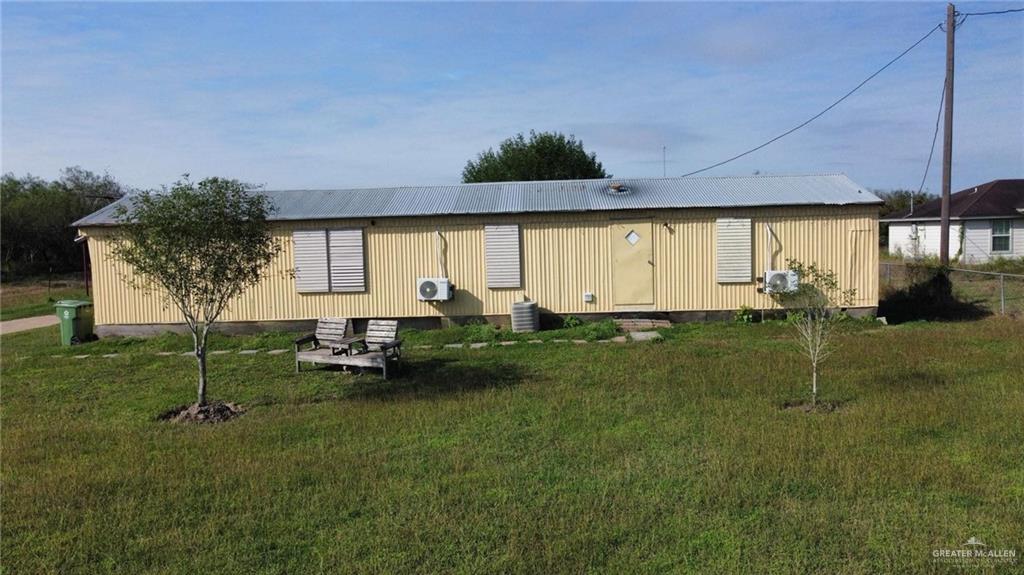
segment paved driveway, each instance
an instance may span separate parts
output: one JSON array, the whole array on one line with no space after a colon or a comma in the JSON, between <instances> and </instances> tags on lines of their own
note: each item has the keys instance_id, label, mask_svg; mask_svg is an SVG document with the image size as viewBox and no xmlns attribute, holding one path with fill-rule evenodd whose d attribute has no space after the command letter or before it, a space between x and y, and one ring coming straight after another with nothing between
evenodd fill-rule
<instances>
[{"instance_id":1,"label":"paved driveway","mask_svg":"<svg viewBox=\"0 0 1024 575\"><path fill-rule=\"evenodd\" d=\"M40 316L11 320L0 322L0 334L5 334L52 326L58 324L59 318L52 314L50 315Z\"/></svg>"}]
</instances>

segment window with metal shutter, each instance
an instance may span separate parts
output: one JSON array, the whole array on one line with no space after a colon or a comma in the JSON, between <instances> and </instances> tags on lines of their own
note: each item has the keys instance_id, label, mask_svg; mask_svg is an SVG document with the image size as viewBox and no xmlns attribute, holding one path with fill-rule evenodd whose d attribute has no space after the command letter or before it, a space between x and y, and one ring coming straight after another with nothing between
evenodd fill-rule
<instances>
[{"instance_id":1,"label":"window with metal shutter","mask_svg":"<svg viewBox=\"0 0 1024 575\"><path fill-rule=\"evenodd\" d=\"M521 288L520 234L519 225L485 225L485 260L488 288Z\"/></svg>"},{"instance_id":2,"label":"window with metal shutter","mask_svg":"<svg viewBox=\"0 0 1024 575\"><path fill-rule=\"evenodd\" d=\"M329 292L329 279L327 235L325 230L300 230L293 232L293 244L296 290L301 293Z\"/></svg>"},{"instance_id":3,"label":"window with metal shutter","mask_svg":"<svg viewBox=\"0 0 1024 575\"><path fill-rule=\"evenodd\" d=\"M752 227L751 220L747 218L719 218L716 223L716 230L717 238L716 245L717 277L718 283L746 283L752 281Z\"/></svg>"},{"instance_id":4,"label":"window with metal shutter","mask_svg":"<svg viewBox=\"0 0 1024 575\"><path fill-rule=\"evenodd\" d=\"M366 290L366 283L363 230L361 228L329 230L330 289L334 292L362 292Z\"/></svg>"}]
</instances>

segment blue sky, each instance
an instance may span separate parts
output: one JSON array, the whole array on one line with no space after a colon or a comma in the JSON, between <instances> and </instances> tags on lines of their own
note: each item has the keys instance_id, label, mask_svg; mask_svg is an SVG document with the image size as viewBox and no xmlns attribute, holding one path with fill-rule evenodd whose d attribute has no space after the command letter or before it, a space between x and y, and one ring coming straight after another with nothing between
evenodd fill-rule
<instances>
[{"instance_id":1,"label":"blue sky","mask_svg":"<svg viewBox=\"0 0 1024 575\"><path fill-rule=\"evenodd\" d=\"M662 175L662 145L667 147L669 175L684 173L733 155L796 125L847 91L945 18L943 3L711 4L352 4L318 3L25 4L2 3L2 171L52 178L69 164L109 173L132 186L153 187L172 182L182 173L233 177L274 188L320 188L457 182L467 160L510 135L535 129L575 133L617 177ZM944 40L939 32L828 115L772 146L707 174L843 172L872 188L917 187L924 169L942 87ZM970 18L957 35L954 189L1002 177L1024 177L1024 14ZM1023 7L1024 3L960 3L961 12ZM939 190L940 150L925 188Z\"/></svg>"}]
</instances>

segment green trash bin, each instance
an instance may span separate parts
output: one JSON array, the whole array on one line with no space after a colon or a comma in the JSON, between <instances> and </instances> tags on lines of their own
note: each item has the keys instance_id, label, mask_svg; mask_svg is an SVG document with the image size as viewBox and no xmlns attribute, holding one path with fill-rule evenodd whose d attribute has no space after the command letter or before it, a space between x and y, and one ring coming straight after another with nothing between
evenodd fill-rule
<instances>
[{"instance_id":1,"label":"green trash bin","mask_svg":"<svg viewBox=\"0 0 1024 575\"><path fill-rule=\"evenodd\" d=\"M84 342L91 336L93 331L93 305L90 301L78 300L61 300L55 304L57 315L60 321L61 343L64 347Z\"/></svg>"}]
</instances>

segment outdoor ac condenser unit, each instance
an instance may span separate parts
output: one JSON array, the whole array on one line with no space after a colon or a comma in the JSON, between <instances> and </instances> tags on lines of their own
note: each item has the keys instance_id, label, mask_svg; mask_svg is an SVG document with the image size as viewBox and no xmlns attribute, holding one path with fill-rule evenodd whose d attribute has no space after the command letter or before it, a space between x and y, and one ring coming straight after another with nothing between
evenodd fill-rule
<instances>
[{"instance_id":1,"label":"outdoor ac condenser unit","mask_svg":"<svg viewBox=\"0 0 1024 575\"><path fill-rule=\"evenodd\" d=\"M765 272L764 279L764 293L782 293L795 291L799 285L799 275L793 270L770 270Z\"/></svg>"},{"instance_id":2,"label":"outdoor ac condenser unit","mask_svg":"<svg viewBox=\"0 0 1024 575\"><path fill-rule=\"evenodd\" d=\"M419 301L446 301L452 299L453 293L452 287L448 278L419 278L417 281L417 293Z\"/></svg>"}]
</instances>

